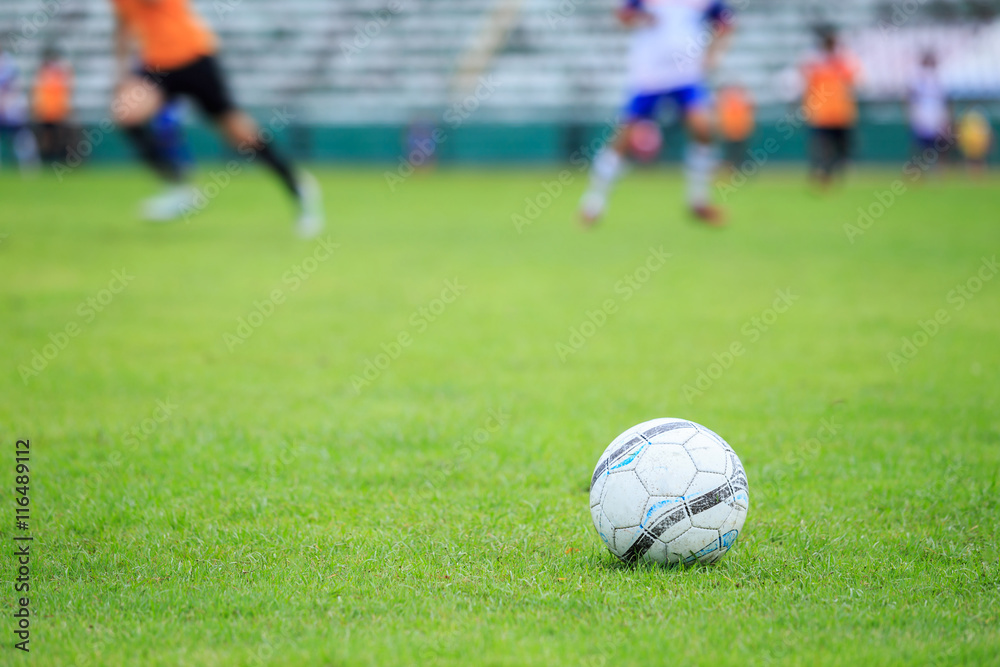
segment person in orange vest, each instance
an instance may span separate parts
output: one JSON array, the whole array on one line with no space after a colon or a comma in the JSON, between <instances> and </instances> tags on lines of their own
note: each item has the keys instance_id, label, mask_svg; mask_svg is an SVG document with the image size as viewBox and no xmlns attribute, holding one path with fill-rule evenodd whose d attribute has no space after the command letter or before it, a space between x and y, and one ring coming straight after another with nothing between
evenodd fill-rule
<instances>
[{"instance_id":1,"label":"person in orange vest","mask_svg":"<svg viewBox=\"0 0 1000 667\"><path fill-rule=\"evenodd\" d=\"M54 162L65 158L68 141L68 122L70 118L73 74L70 64L62 59L56 48L49 46L43 52L42 62L37 72L33 92L33 116L38 128L39 144L42 159L48 162Z\"/></svg>"},{"instance_id":2,"label":"person in orange vest","mask_svg":"<svg viewBox=\"0 0 1000 667\"><path fill-rule=\"evenodd\" d=\"M753 102L745 88L736 84L723 86L717 93L717 106L718 128L723 141L725 160L731 168L738 168L743 162L746 156L747 143L755 128L754 114L755 110Z\"/></svg>"},{"instance_id":3,"label":"person in orange vest","mask_svg":"<svg viewBox=\"0 0 1000 667\"><path fill-rule=\"evenodd\" d=\"M167 191L146 203L145 216L152 221L169 221L201 209L206 204L197 189L190 185L176 162L163 154L150 127L150 120L169 102L179 97L189 98L212 120L222 135L246 162L257 160L270 169L298 205L297 232L303 238L316 237L324 226L324 214L318 182L307 173L295 171L290 163L272 144L275 130L288 126L290 116L284 111L276 113L271 127L261 129L253 118L238 108L231 96L216 55L216 37L191 6L190 0L111 0L117 19L116 40L117 82L112 110L116 121L127 133L142 157L167 184ZM138 47L143 69L138 77L133 71L132 46Z\"/></svg>"},{"instance_id":4,"label":"person in orange vest","mask_svg":"<svg viewBox=\"0 0 1000 667\"><path fill-rule=\"evenodd\" d=\"M834 177L843 174L850 156L853 129L856 123L858 114L855 89L861 73L860 65L854 56L841 47L835 31L828 28L821 31L821 53L805 62L802 67L805 89L803 104L803 114L811 130L811 176L823 187L829 186Z\"/></svg>"}]
</instances>

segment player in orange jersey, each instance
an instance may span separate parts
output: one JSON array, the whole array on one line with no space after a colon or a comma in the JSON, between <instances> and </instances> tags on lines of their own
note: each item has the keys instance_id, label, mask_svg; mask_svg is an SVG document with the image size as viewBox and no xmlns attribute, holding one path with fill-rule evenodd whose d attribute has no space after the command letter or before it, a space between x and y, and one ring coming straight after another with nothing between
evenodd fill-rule
<instances>
[{"instance_id":1,"label":"player in orange jersey","mask_svg":"<svg viewBox=\"0 0 1000 667\"><path fill-rule=\"evenodd\" d=\"M169 185L168 192L147 202L146 215L150 220L169 220L191 211L196 205L197 191L186 182L176 162L163 155L149 126L150 119L169 101L181 96L190 97L216 125L227 141L248 160L259 157L276 175L299 205L297 232L304 237L314 237L323 227L323 213L319 189L313 178L305 173L296 175L290 165L261 137L266 136L250 116L237 108L232 99L215 56L217 39L190 6L189 0L112 0L118 19L116 46L118 81L112 111L118 124L126 130L143 158ZM138 45L144 70L140 75L133 74L132 45Z\"/></svg>"},{"instance_id":2,"label":"player in orange jersey","mask_svg":"<svg viewBox=\"0 0 1000 667\"><path fill-rule=\"evenodd\" d=\"M730 168L739 168L745 159L747 142L753 133L755 125L754 116L754 104L745 88L738 85L726 85L719 90L716 102L719 132L724 143L724 157Z\"/></svg>"},{"instance_id":3,"label":"player in orange jersey","mask_svg":"<svg viewBox=\"0 0 1000 667\"><path fill-rule=\"evenodd\" d=\"M821 32L822 52L802 65L802 72L805 82L805 93L803 101L803 113L812 131L811 146L811 175L824 187L830 183L834 176L842 174L850 154L852 130L857 120L857 107L854 90L860 75L860 65L854 57L839 46L836 34L831 28Z\"/></svg>"},{"instance_id":4,"label":"player in orange jersey","mask_svg":"<svg viewBox=\"0 0 1000 667\"><path fill-rule=\"evenodd\" d=\"M34 120L38 127L40 152L43 160L51 162L64 159L68 138L68 129L67 125L71 112L71 103L73 72L69 63L62 59L55 47L47 47L43 52L42 61L36 74L32 103Z\"/></svg>"}]
</instances>

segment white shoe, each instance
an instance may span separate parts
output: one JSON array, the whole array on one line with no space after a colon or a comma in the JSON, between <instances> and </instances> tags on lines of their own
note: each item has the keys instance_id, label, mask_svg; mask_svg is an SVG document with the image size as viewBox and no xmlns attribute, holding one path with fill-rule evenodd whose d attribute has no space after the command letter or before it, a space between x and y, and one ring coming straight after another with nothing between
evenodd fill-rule
<instances>
[{"instance_id":1,"label":"white shoe","mask_svg":"<svg viewBox=\"0 0 1000 667\"><path fill-rule=\"evenodd\" d=\"M606 205L606 197L601 193L592 191L588 191L582 198L580 204L580 212L581 220L585 226L593 226L603 215Z\"/></svg>"},{"instance_id":2,"label":"white shoe","mask_svg":"<svg viewBox=\"0 0 1000 667\"><path fill-rule=\"evenodd\" d=\"M324 228L325 220L321 190L317 181L309 172L302 172L298 180L298 187L301 209L296 224L296 232L299 237L305 239L315 238Z\"/></svg>"},{"instance_id":3,"label":"white shoe","mask_svg":"<svg viewBox=\"0 0 1000 667\"><path fill-rule=\"evenodd\" d=\"M142 207L142 217L146 220L152 222L167 222L172 221L191 211L195 210L195 199L197 192L193 186L185 184L170 186L166 191L143 202Z\"/></svg>"}]
</instances>

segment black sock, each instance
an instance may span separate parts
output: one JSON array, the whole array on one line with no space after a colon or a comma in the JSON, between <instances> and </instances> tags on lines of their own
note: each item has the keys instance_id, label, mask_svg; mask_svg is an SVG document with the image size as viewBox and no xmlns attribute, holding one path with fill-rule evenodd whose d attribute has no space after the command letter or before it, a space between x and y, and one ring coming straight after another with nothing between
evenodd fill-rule
<instances>
[{"instance_id":1,"label":"black sock","mask_svg":"<svg viewBox=\"0 0 1000 667\"><path fill-rule=\"evenodd\" d=\"M257 152L273 171L281 180L286 188L295 199L300 199L300 195L295 177L292 172L289 163L273 151L269 144L264 144Z\"/></svg>"},{"instance_id":2,"label":"black sock","mask_svg":"<svg viewBox=\"0 0 1000 667\"><path fill-rule=\"evenodd\" d=\"M165 180L173 184L177 184L183 182L183 175L180 166L162 152L151 129L148 125L139 125L124 128L130 139L138 151L141 158Z\"/></svg>"}]
</instances>

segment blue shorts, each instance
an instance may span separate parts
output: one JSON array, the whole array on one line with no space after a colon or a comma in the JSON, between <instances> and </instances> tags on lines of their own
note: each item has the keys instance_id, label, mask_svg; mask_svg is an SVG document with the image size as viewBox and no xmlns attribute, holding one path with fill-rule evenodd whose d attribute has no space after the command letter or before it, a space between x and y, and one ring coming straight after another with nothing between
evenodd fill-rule
<instances>
[{"instance_id":1,"label":"blue shorts","mask_svg":"<svg viewBox=\"0 0 1000 667\"><path fill-rule=\"evenodd\" d=\"M928 149L940 151L937 147L937 142L943 140L948 143L948 139L944 134L930 135L914 132L914 141L917 147L921 152Z\"/></svg>"},{"instance_id":2,"label":"blue shorts","mask_svg":"<svg viewBox=\"0 0 1000 667\"><path fill-rule=\"evenodd\" d=\"M632 97L624 109L624 113L626 121L655 118L664 100L668 100L677 107L680 111L685 113L691 109L704 106L710 101L709 91L703 85L698 84L654 93L642 93Z\"/></svg>"}]
</instances>

